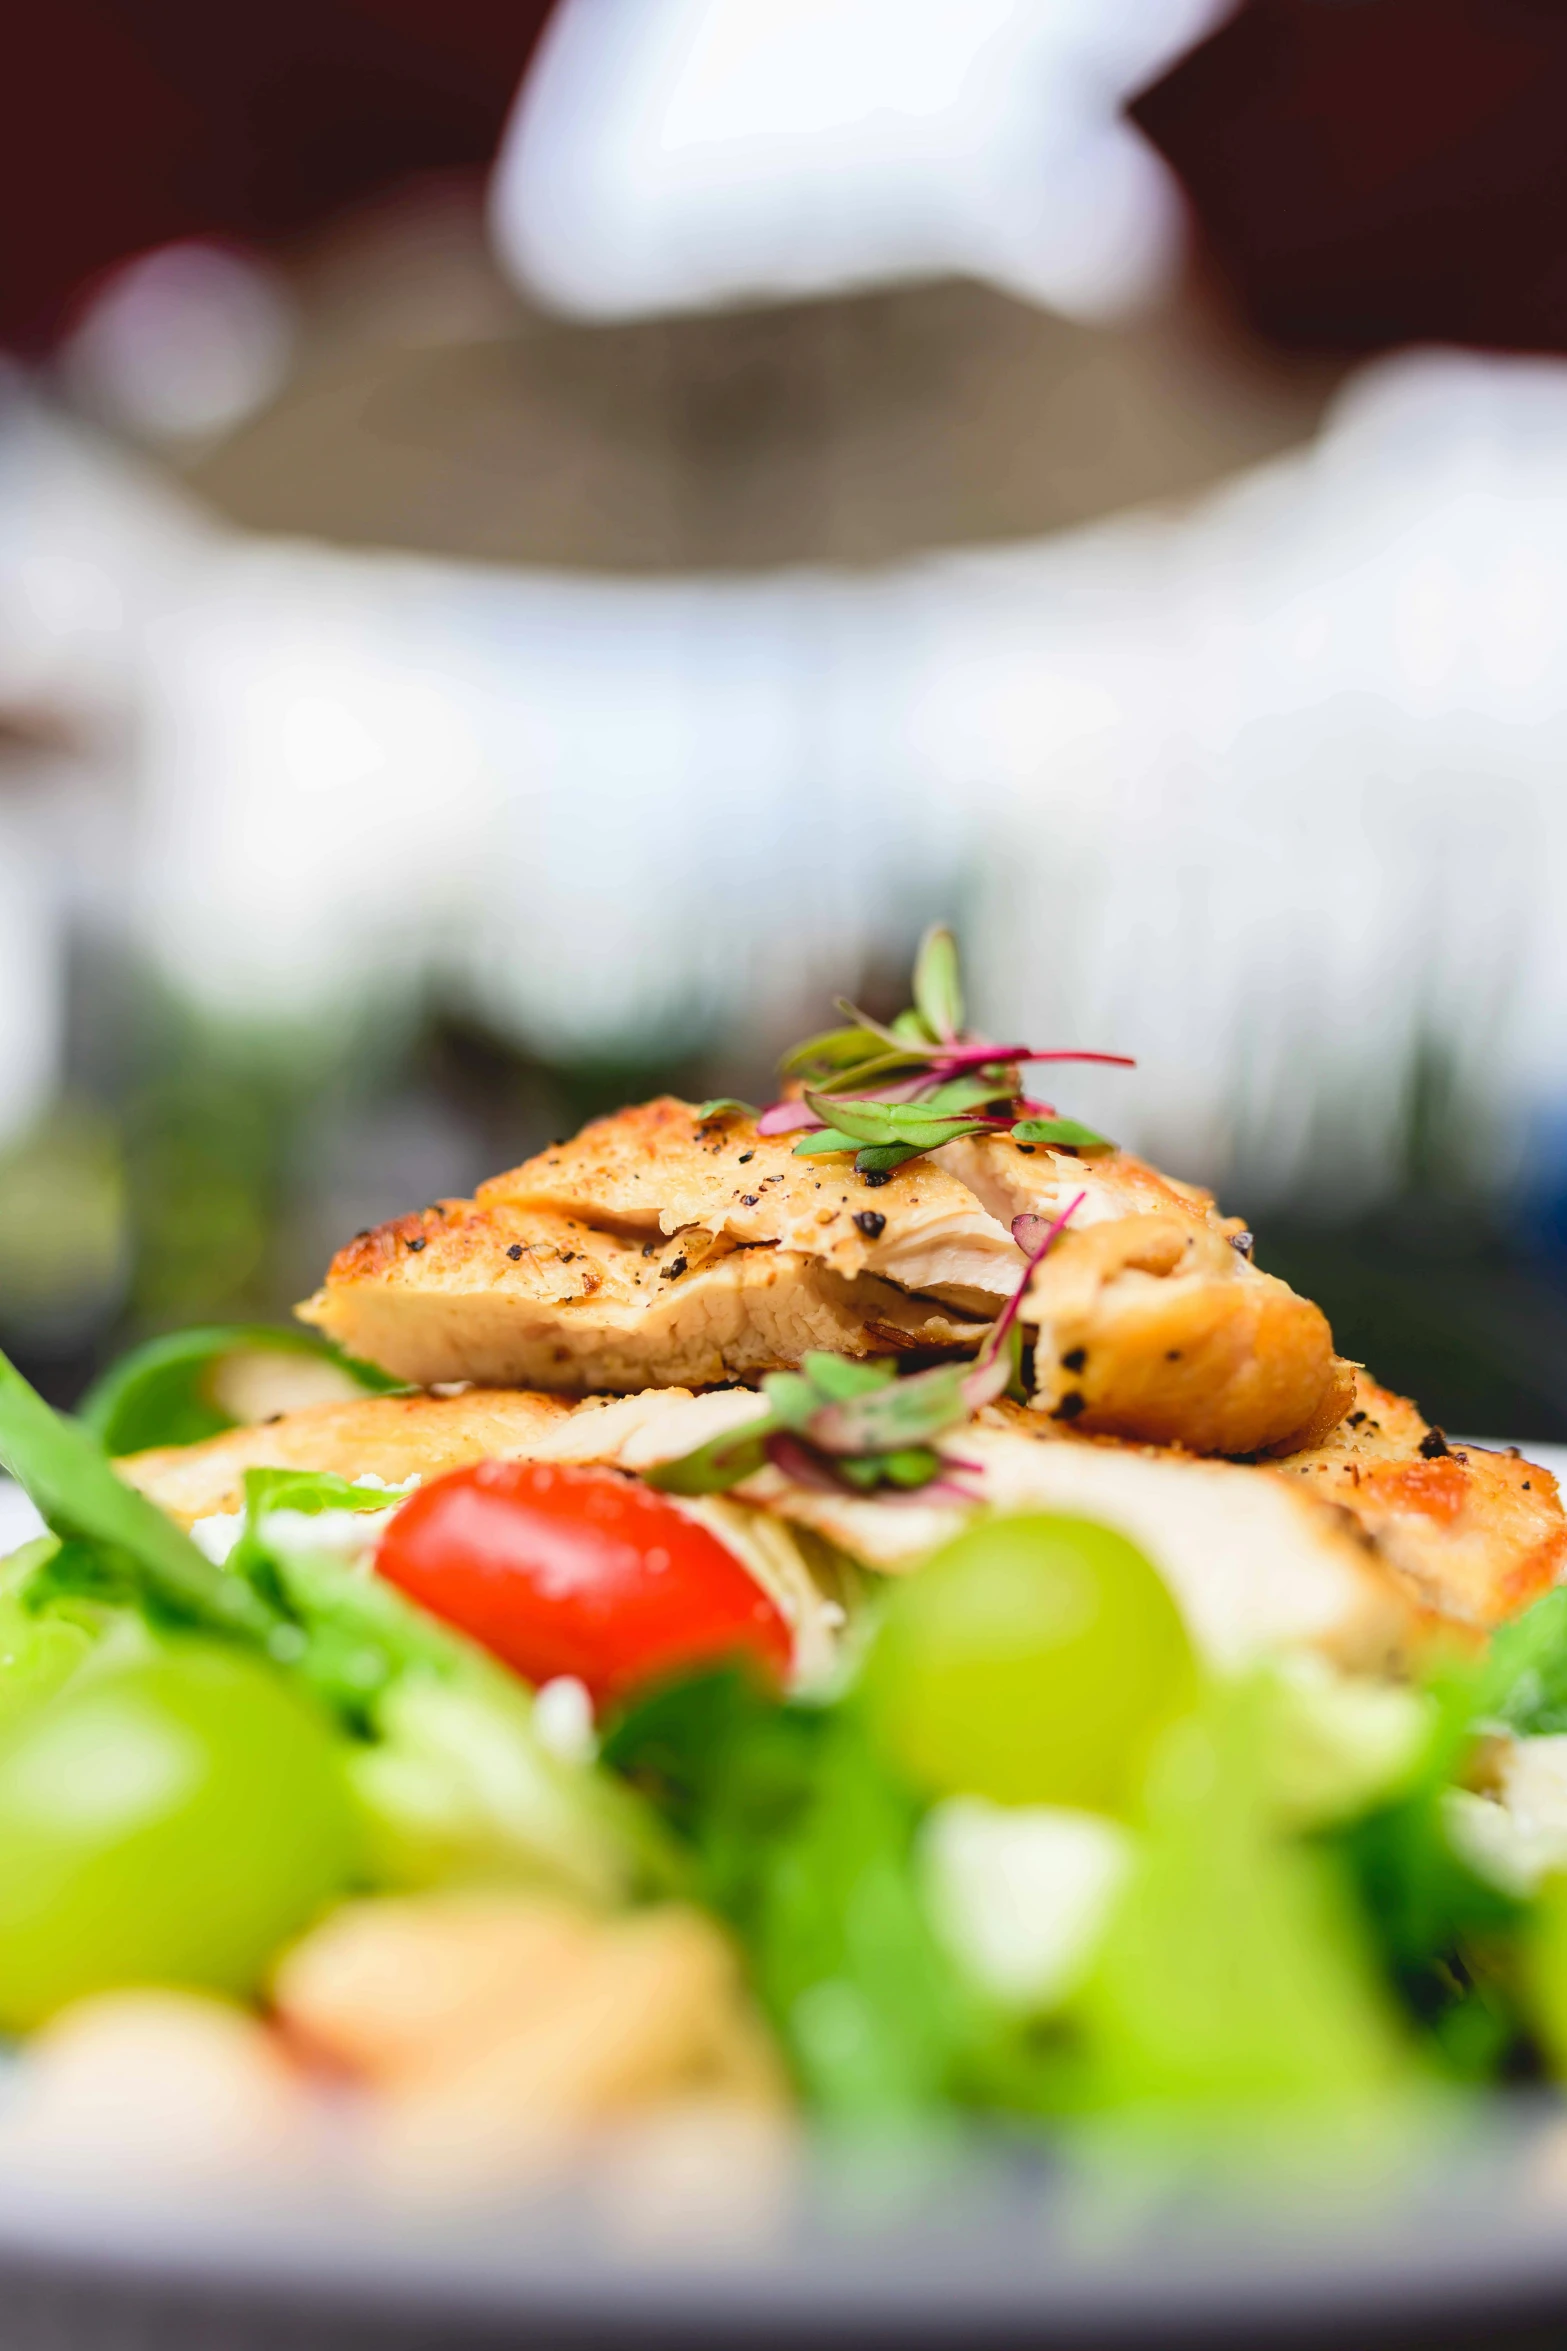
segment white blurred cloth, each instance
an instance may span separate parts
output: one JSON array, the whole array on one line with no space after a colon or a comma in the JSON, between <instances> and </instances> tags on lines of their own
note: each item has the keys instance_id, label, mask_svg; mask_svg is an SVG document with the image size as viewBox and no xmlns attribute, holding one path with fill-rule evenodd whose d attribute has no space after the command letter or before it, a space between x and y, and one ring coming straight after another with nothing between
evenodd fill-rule
<instances>
[{"instance_id":1,"label":"white blurred cloth","mask_svg":"<svg viewBox=\"0 0 1567 2351\"><path fill-rule=\"evenodd\" d=\"M1365 371L1313 450L1242 479L1182 516L1135 516L1043 545L934 558L879 575L617 581L501 571L229 538L161 510L139 550L121 489L95 542L92 486L67 486L57 427L43 427L63 479L0 512L0 695L8 675L5 615L24 614L12 663L124 758L135 815L133 858L110 877L150 954L183 991L228 1018L292 1022L302 1036L437 987L552 1055L661 1053L812 1013L938 909L959 914L983 1020L1011 1036L1136 1053L1138 1074L1077 1071L1055 1081L1062 1103L1185 1169L1353 1209L1389 1180L1418 1058L1435 1055L1460 1089L1479 1174L1501 1187L1567 1107L1567 366L1422 354ZM29 580L57 578L64 545L77 589L30 600Z\"/></svg>"}]
</instances>

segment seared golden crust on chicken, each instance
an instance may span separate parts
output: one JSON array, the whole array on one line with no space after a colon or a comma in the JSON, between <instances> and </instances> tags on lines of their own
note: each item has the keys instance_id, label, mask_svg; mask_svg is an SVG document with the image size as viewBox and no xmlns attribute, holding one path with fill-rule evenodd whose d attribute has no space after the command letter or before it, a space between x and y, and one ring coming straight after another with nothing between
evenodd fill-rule
<instances>
[{"instance_id":1,"label":"seared golden crust on chicken","mask_svg":"<svg viewBox=\"0 0 1567 2351\"><path fill-rule=\"evenodd\" d=\"M1350 1511L1421 1604L1458 1623L1486 1630L1516 1614L1560 1580L1567 1567L1567 1522L1553 1473L1518 1456L1463 1443L1449 1446L1408 1400L1393 1395L1362 1373L1353 1408L1326 1442L1278 1461L1276 1468Z\"/></svg>"},{"instance_id":2,"label":"seared golden crust on chicken","mask_svg":"<svg viewBox=\"0 0 1567 2351\"><path fill-rule=\"evenodd\" d=\"M1318 1308L1246 1261L1219 1231L1172 1214L1149 1214L1064 1231L1032 1280L1023 1319L1036 1325L1035 1400L1039 1407L1092 1433L1179 1444L1201 1453L1245 1454L1288 1440L1292 1432L1324 1433L1349 1401L1351 1373L1338 1367L1329 1326Z\"/></svg>"},{"instance_id":3,"label":"seared golden crust on chicken","mask_svg":"<svg viewBox=\"0 0 1567 2351\"><path fill-rule=\"evenodd\" d=\"M524 1390L473 1390L454 1396L367 1397L307 1407L266 1423L236 1428L191 1446L153 1449L119 1461L119 1472L182 1523L242 1506L244 1473L251 1468L285 1468L328 1472L351 1479L371 1474L391 1486L481 1460L526 1452L572 1409L563 1398Z\"/></svg>"},{"instance_id":4,"label":"seared golden crust on chicken","mask_svg":"<svg viewBox=\"0 0 1567 2351\"><path fill-rule=\"evenodd\" d=\"M700 1228L642 1242L542 1207L451 1200L368 1233L337 1255L323 1288L299 1313L354 1354L420 1386L464 1379L576 1392L715 1383L795 1363L810 1349L856 1354L973 1345L975 1328L937 1304L865 1272L853 1277L792 1249L737 1245Z\"/></svg>"}]
</instances>

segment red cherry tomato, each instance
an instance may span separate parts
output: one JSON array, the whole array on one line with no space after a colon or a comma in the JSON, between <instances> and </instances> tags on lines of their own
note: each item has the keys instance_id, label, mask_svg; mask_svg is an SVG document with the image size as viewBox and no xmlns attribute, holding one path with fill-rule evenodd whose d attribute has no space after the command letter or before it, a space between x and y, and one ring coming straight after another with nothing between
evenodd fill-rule
<instances>
[{"instance_id":1,"label":"red cherry tomato","mask_svg":"<svg viewBox=\"0 0 1567 2351\"><path fill-rule=\"evenodd\" d=\"M392 1520L377 1552L377 1571L422 1606L465 1632L535 1684L566 1674L582 1680L598 1704L622 1695L639 1683L718 1657L745 1655L782 1680L791 1660L791 1635L779 1609L729 1550L661 1494L609 1469L489 1460L443 1477L416 1491Z\"/></svg>"}]
</instances>

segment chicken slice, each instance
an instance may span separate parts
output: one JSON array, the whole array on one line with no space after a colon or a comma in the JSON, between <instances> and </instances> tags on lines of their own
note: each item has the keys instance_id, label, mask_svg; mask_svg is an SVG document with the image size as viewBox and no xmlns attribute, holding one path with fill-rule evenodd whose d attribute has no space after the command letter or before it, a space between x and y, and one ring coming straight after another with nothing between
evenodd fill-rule
<instances>
[{"instance_id":1,"label":"chicken slice","mask_svg":"<svg viewBox=\"0 0 1567 2351\"><path fill-rule=\"evenodd\" d=\"M1115 1525L1144 1548L1166 1576L1203 1654L1225 1670L1280 1649L1309 1649L1353 1670L1379 1670L1399 1657L1418 1624L1419 1610L1352 1519L1288 1477L1266 1469L1077 1438L1019 1408L1003 1407L983 1415L962 1437L962 1453L975 1463L976 1504L851 1497L808 1492L769 1469L725 1499L724 1512L740 1527L746 1517L802 1530L868 1569L905 1573L972 1519L976 1508L1064 1511ZM452 1399L380 1399L350 1409L386 1423L379 1438L367 1433L360 1465L394 1480L416 1468L426 1477L474 1459L478 1439L506 1457L605 1464L634 1472L675 1457L758 1414L762 1400L740 1389L693 1395L668 1389L567 1407L550 1398L505 1398L483 1391ZM184 1450L137 1457L122 1467L153 1498L186 1519L229 1505L254 1442L265 1437L296 1466L350 1469L336 1406L291 1415L272 1430L237 1431ZM739 1541L734 1548L765 1584L767 1566Z\"/></svg>"},{"instance_id":2,"label":"chicken slice","mask_svg":"<svg viewBox=\"0 0 1567 2351\"><path fill-rule=\"evenodd\" d=\"M866 1273L988 1313L1013 1292L1024 1262L1009 1232L961 1180L921 1158L872 1183L855 1173L850 1156L796 1157L794 1136L762 1137L749 1117L729 1113L704 1119L692 1106L666 1096L590 1124L580 1135L479 1186L478 1204L553 1211L641 1239L698 1231L742 1245L772 1244L818 1260L843 1278Z\"/></svg>"},{"instance_id":3,"label":"chicken slice","mask_svg":"<svg viewBox=\"0 0 1567 2351\"><path fill-rule=\"evenodd\" d=\"M182 1524L242 1507L244 1474L252 1468L280 1468L327 1472L350 1479L370 1475L393 1487L484 1459L527 1454L551 1423L569 1415L571 1404L557 1396L524 1390L472 1389L458 1395L377 1396L305 1407L266 1423L235 1428L193 1445L156 1448L121 1460L118 1470Z\"/></svg>"},{"instance_id":4,"label":"chicken slice","mask_svg":"<svg viewBox=\"0 0 1567 2351\"><path fill-rule=\"evenodd\" d=\"M1353 1386L1320 1310L1250 1264L1237 1220L1220 1218L1209 1195L1120 1152L1085 1157L987 1136L949 1145L873 1181L857 1176L847 1154L796 1157L793 1136L763 1137L747 1114L713 1113L664 1097L605 1119L481 1187L474 1202L450 1202L362 1237L334 1260L323 1289L300 1313L349 1348L411 1381L469 1378L582 1390L707 1383L793 1364L811 1347L854 1353L973 1344L1025 1269L1009 1223L1021 1211L1053 1218L1086 1194L1031 1289L1038 1405L1092 1433L1117 1434L1209 1452L1244 1452L1321 1438L1348 1402Z\"/></svg>"},{"instance_id":5,"label":"chicken slice","mask_svg":"<svg viewBox=\"0 0 1567 2351\"><path fill-rule=\"evenodd\" d=\"M1354 1368L1335 1355L1329 1325L1319 1308L1250 1262L1251 1238L1239 1219L1220 1216L1210 1192L1166 1176L1124 1151L1080 1156L999 1136L976 1136L943 1146L935 1156L1007 1225L1022 1212L1054 1221L1073 1206L1070 1224L1032 1282L1023 1318L1036 1328L1035 1401L1042 1410L1076 1422L1081 1431L1183 1445L1194 1452L1229 1454L1321 1441L1353 1400Z\"/></svg>"},{"instance_id":6,"label":"chicken slice","mask_svg":"<svg viewBox=\"0 0 1567 2351\"><path fill-rule=\"evenodd\" d=\"M1464 1443L1449 1445L1408 1400L1395 1396L1361 1373L1353 1408L1326 1441L1280 1459L1277 1469L1351 1512L1423 1605L1458 1623L1486 1630L1512 1616L1557 1583L1567 1569L1567 1527L1554 1474L1518 1456Z\"/></svg>"},{"instance_id":7,"label":"chicken slice","mask_svg":"<svg viewBox=\"0 0 1567 2351\"><path fill-rule=\"evenodd\" d=\"M869 1273L843 1274L817 1256L782 1247L745 1246L699 1227L643 1242L550 1209L494 1201L447 1201L365 1234L338 1254L321 1291L298 1312L352 1353L418 1385L464 1380L575 1391L709 1384L795 1363L810 1349L852 1354L973 1346L976 1328L935 1303Z\"/></svg>"},{"instance_id":8,"label":"chicken slice","mask_svg":"<svg viewBox=\"0 0 1567 2351\"><path fill-rule=\"evenodd\" d=\"M1274 1445L1321 1441L1353 1398L1354 1368L1335 1357L1329 1324L1318 1308L1248 1262L1213 1225L1169 1212L1129 1216L1064 1231L1033 1278L1022 1317L1037 1330L1033 1398L1038 1408L1089 1432L1174 1444L1202 1453L1249 1454Z\"/></svg>"}]
</instances>

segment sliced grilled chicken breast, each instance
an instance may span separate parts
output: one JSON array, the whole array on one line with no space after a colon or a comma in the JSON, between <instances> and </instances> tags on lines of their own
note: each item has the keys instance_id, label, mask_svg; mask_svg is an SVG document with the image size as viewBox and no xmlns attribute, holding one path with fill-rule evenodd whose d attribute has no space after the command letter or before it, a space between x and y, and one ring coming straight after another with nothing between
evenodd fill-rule
<instances>
[{"instance_id":1,"label":"sliced grilled chicken breast","mask_svg":"<svg viewBox=\"0 0 1567 2351\"><path fill-rule=\"evenodd\" d=\"M1560 1580L1567 1567L1567 1527L1554 1474L1516 1455L1448 1441L1427 1423L1413 1404L1388 1392L1362 1372L1353 1408L1325 1442L1280 1459L1277 1468L1350 1512L1424 1605L1459 1623L1486 1629L1509 1618Z\"/></svg>"},{"instance_id":2,"label":"sliced grilled chicken breast","mask_svg":"<svg viewBox=\"0 0 1567 2351\"><path fill-rule=\"evenodd\" d=\"M302 1315L353 1351L418 1384L463 1378L582 1391L704 1384L793 1364L811 1347L853 1354L973 1344L1025 1270L1009 1221L1021 1211L1057 1217L1080 1190L1087 1195L1030 1290L1039 1407L1092 1431L1234 1453L1321 1437L1348 1400L1351 1378L1319 1310L1255 1268L1231 1242L1245 1237L1203 1194L1119 1152L1087 1159L995 1138L973 1138L868 1181L845 1155L795 1156L793 1137L761 1137L749 1116L702 1113L667 1096L608 1118L481 1187L474 1202L449 1202L379 1229L342 1250Z\"/></svg>"},{"instance_id":3,"label":"sliced grilled chicken breast","mask_svg":"<svg viewBox=\"0 0 1567 2351\"><path fill-rule=\"evenodd\" d=\"M417 1385L466 1380L579 1392L714 1383L797 1362L810 1349L853 1354L973 1346L977 1329L941 1305L868 1273L848 1274L791 1248L743 1246L701 1228L642 1241L547 1208L451 1200L381 1227L338 1253L322 1291L298 1311L348 1350Z\"/></svg>"},{"instance_id":4,"label":"sliced grilled chicken breast","mask_svg":"<svg viewBox=\"0 0 1567 2351\"><path fill-rule=\"evenodd\" d=\"M453 1396L376 1396L301 1408L269 1422L238 1427L193 1445L153 1449L119 1461L119 1472L183 1524L242 1506L244 1474L252 1468L282 1468L325 1472L351 1479L370 1475L393 1487L413 1477L430 1477L484 1458L526 1456L552 1422L570 1416L571 1404L559 1397L527 1390L472 1390Z\"/></svg>"}]
</instances>

